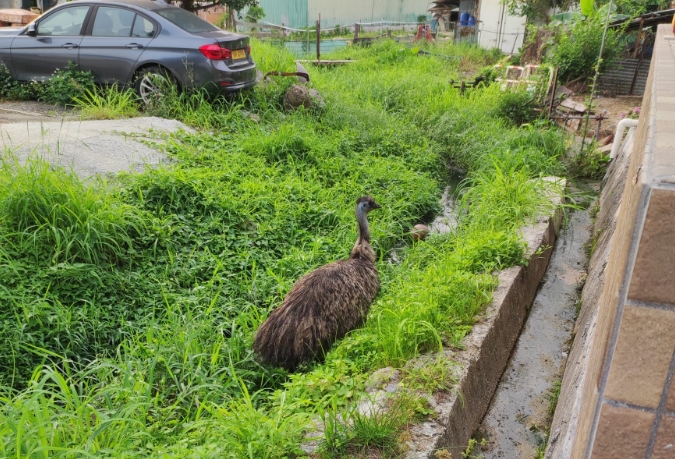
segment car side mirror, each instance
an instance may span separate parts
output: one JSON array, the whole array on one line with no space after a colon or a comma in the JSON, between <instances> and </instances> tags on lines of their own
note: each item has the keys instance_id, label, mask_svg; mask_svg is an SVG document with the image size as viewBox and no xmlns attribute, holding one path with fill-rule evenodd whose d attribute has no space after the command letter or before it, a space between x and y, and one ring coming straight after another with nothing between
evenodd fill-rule
<instances>
[{"instance_id":1,"label":"car side mirror","mask_svg":"<svg viewBox=\"0 0 675 459\"><path fill-rule=\"evenodd\" d=\"M30 23L27 27L25 34L29 36L36 36L37 34L37 27L36 23L32 22L34 23Z\"/></svg>"}]
</instances>

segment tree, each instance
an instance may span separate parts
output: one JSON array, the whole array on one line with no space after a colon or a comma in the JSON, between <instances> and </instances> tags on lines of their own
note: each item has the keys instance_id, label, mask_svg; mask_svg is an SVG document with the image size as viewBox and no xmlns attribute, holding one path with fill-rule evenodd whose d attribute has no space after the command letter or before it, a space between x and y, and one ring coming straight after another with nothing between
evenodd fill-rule
<instances>
[{"instance_id":1,"label":"tree","mask_svg":"<svg viewBox=\"0 0 675 459\"><path fill-rule=\"evenodd\" d=\"M549 18L549 11L554 8L563 9L567 9L575 0L502 0L502 3L506 5L510 15L525 16L531 21L536 21L538 20L548 22Z\"/></svg>"},{"instance_id":2,"label":"tree","mask_svg":"<svg viewBox=\"0 0 675 459\"><path fill-rule=\"evenodd\" d=\"M617 8L617 13L632 16L637 16L649 11L655 11L667 8L670 4L670 0L613 0ZM598 2L602 5L606 4L610 0L602 0Z\"/></svg>"},{"instance_id":3,"label":"tree","mask_svg":"<svg viewBox=\"0 0 675 459\"><path fill-rule=\"evenodd\" d=\"M186 10L193 12L221 5L225 6L230 11L239 11L247 7L258 5L258 0L208 0L203 3L195 4L195 0L181 0L181 7Z\"/></svg>"}]
</instances>

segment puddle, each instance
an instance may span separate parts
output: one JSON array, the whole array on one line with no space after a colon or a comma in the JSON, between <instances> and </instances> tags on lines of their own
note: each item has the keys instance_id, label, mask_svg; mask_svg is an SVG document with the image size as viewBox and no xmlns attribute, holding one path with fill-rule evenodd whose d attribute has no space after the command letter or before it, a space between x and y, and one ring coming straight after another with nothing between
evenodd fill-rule
<instances>
[{"instance_id":1,"label":"puddle","mask_svg":"<svg viewBox=\"0 0 675 459\"><path fill-rule=\"evenodd\" d=\"M550 408L552 391L556 383L560 381L568 353L576 315L576 305L579 293L578 289L586 273L587 259L584 244L590 239L591 221L588 210L577 210L568 215L566 225L561 231L545 275L508 365L502 377L489 409L475 437L485 437L486 444L480 453L485 459L502 458L537 458L546 446L547 434L551 420Z\"/></svg>"}]
</instances>

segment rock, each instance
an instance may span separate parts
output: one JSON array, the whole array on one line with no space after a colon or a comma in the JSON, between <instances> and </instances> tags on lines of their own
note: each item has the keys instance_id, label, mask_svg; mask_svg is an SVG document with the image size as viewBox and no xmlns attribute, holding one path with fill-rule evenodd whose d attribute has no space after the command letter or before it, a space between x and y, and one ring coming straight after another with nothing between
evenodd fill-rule
<instances>
[{"instance_id":1,"label":"rock","mask_svg":"<svg viewBox=\"0 0 675 459\"><path fill-rule=\"evenodd\" d=\"M293 84L287 91L284 97L284 108L288 111L292 111L301 107L310 108L312 104L312 100L308 88L302 85Z\"/></svg>"},{"instance_id":2,"label":"rock","mask_svg":"<svg viewBox=\"0 0 675 459\"><path fill-rule=\"evenodd\" d=\"M429 232L429 228L425 225L421 224L417 224L411 229L410 234L413 240L417 241L420 240L424 240L428 234Z\"/></svg>"},{"instance_id":3,"label":"rock","mask_svg":"<svg viewBox=\"0 0 675 459\"><path fill-rule=\"evenodd\" d=\"M400 376L400 371L395 369L391 367L387 367L380 369L371 374L366 383L365 387L367 394L377 390L390 385L391 380L398 380Z\"/></svg>"},{"instance_id":4,"label":"rock","mask_svg":"<svg viewBox=\"0 0 675 459\"><path fill-rule=\"evenodd\" d=\"M258 70L256 70L256 76L255 81L256 83L260 83L263 81L264 75L262 71Z\"/></svg>"},{"instance_id":5,"label":"rock","mask_svg":"<svg viewBox=\"0 0 675 459\"><path fill-rule=\"evenodd\" d=\"M325 103L320 93L314 89L308 89L305 85L293 84L287 91L284 97L284 108L288 111L292 111L300 107L308 108L317 108L321 109L325 107Z\"/></svg>"}]
</instances>

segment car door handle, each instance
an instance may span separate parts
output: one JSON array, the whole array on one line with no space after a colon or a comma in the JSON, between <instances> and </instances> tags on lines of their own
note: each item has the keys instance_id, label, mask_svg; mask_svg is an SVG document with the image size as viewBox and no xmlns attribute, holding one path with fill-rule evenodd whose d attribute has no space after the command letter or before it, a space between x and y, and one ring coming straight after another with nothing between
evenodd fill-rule
<instances>
[{"instance_id":1,"label":"car door handle","mask_svg":"<svg viewBox=\"0 0 675 459\"><path fill-rule=\"evenodd\" d=\"M124 47L128 48L133 49L139 49L143 48L143 45L136 43L130 43L132 44L128 44Z\"/></svg>"},{"instance_id":2,"label":"car door handle","mask_svg":"<svg viewBox=\"0 0 675 459\"><path fill-rule=\"evenodd\" d=\"M69 49L78 48L79 46L78 44L72 43L65 43L67 44L63 44L61 47Z\"/></svg>"}]
</instances>

